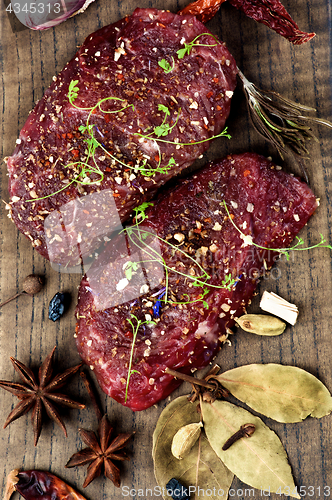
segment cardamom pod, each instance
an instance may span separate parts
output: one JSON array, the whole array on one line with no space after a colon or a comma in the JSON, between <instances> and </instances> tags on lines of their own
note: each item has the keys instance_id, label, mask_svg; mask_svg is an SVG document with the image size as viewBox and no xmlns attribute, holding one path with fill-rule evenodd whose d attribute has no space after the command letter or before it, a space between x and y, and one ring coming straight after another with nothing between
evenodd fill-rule
<instances>
[{"instance_id":1,"label":"cardamom pod","mask_svg":"<svg viewBox=\"0 0 332 500\"><path fill-rule=\"evenodd\" d=\"M279 335L283 333L286 327L286 323L276 317L270 315L248 314L240 317L235 320L238 325L244 330L248 332L253 333L260 335L273 336Z\"/></svg>"},{"instance_id":2,"label":"cardamom pod","mask_svg":"<svg viewBox=\"0 0 332 500\"><path fill-rule=\"evenodd\" d=\"M181 459L188 455L190 451L200 436L201 430L203 426L202 422L189 424L180 428L174 436L172 442L171 450L174 457L180 460Z\"/></svg>"}]
</instances>

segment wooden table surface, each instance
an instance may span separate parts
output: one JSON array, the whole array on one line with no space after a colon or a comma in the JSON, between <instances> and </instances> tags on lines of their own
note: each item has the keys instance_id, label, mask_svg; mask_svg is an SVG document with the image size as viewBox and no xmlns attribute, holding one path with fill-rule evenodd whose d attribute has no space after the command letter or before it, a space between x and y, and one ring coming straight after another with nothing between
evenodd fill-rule
<instances>
[{"instance_id":1,"label":"wooden table surface","mask_svg":"<svg viewBox=\"0 0 332 500\"><path fill-rule=\"evenodd\" d=\"M32 247L7 217L5 204L1 202L1 268L0 279L1 301L19 291L24 277L32 272L45 276L46 284L44 290L33 298L22 296L0 310L0 379L19 381L8 357L12 356L36 368L56 344L57 369L64 369L79 362L74 340L75 320L74 313L80 274L59 274ZM303 30L318 33L312 41L301 46L293 46L283 38L225 3L208 27L226 43L244 74L259 86L274 90L288 97L316 108L318 116L331 119L331 40L331 0L286 0L285 6ZM299 306L300 313L297 325L288 328L281 337L260 337L238 331L221 351L217 360L223 369L255 362L264 363L271 362L294 365L305 369L318 377L332 390L331 347L332 317L332 287L331 252L327 249L317 249L313 251L293 254L289 262L282 258L272 276L262 280L249 312L258 312L259 297L265 289L275 292ZM86 12L54 28L43 32L12 29L13 20L5 10L6 1L1 3L1 87L2 91L1 118L1 159L13 153L16 140L30 110L49 85L53 76L59 72L88 34L131 13L137 5L131 0L97 0ZM12 468L48 470L60 476L91 500L125 498L122 490L115 488L110 481L100 478L83 491L85 468L64 469L64 465L72 454L83 447L78 434L78 427L96 429L96 418L80 378L76 376L70 384L70 392L88 405L86 410L64 413L68 434L67 440L60 429L49 421L45 424L38 445L34 447L30 416L24 416L5 429L0 428L0 484L5 488L6 476ZM284 425L265 419L269 426L277 432L287 451L297 486L307 486L306 498L328 498L324 486L330 486L332 496L332 416L320 420L308 419L304 423ZM135 413L100 393L102 404L119 432L137 431L130 448L131 461L123 464L122 484L130 488L152 488L156 485L151 454L153 429L166 401L143 412ZM331 204L332 180L331 129L314 127L319 142L310 144L311 159L306 162L311 187L320 201L320 206L300 235L310 245L318 241L320 232L331 242L332 212ZM279 160L276 153L254 130L249 121L243 94L239 88L235 94L228 124L232 139L215 141L203 160L221 157L231 152L255 151ZM48 303L57 291L68 292L71 296L71 306L62 319L54 324L48 318ZM186 5L186 0L140 0L139 7L166 8L174 12ZM18 399L1 389L0 420L2 424ZM1 200L8 201L6 164L1 162ZM243 483L234 479L232 498L246 499ZM287 160L285 168L296 174L301 173L297 166ZM190 391L188 384L175 392L171 398ZM272 493L271 499L281 498Z\"/></svg>"}]
</instances>

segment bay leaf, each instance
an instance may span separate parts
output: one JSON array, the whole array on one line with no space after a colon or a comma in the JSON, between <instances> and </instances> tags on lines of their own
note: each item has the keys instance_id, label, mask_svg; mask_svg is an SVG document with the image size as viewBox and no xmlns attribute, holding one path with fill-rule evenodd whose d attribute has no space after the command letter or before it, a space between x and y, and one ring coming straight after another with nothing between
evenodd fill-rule
<instances>
[{"instance_id":1,"label":"bay leaf","mask_svg":"<svg viewBox=\"0 0 332 500\"><path fill-rule=\"evenodd\" d=\"M235 474L241 481L255 488L281 493L297 498L300 498L296 490L286 452L278 436L264 424L262 420L244 409L225 401L216 401L212 404L201 402L204 427L207 437L213 449L229 470ZM243 425L248 423L255 424L255 432L251 437L238 439L226 452L222 450L224 443Z\"/></svg>"},{"instance_id":2,"label":"bay leaf","mask_svg":"<svg viewBox=\"0 0 332 500\"><path fill-rule=\"evenodd\" d=\"M172 440L177 431L185 425L200 421L200 415L197 411L197 403L190 403L185 395L173 401L164 409L159 418L153 436L153 451L154 469L156 480L160 488L165 488L165 494L162 498L171 498L166 492L166 485L173 476L186 487L192 486L190 492L194 494L197 480L197 491L199 486L201 492L211 490L211 497L220 500L226 500L234 475L228 470L212 448L203 431L200 437L187 456L180 460L174 457L171 451Z\"/></svg>"},{"instance_id":3,"label":"bay leaf","mask_svg":"<svg viewBox=\"0 0 332 500\"><path fill-rule=\"evenodd\" d=\"M313 375L300 368L270 363L272 364L255 364L245 365L225 372L215 377L235 397L249 406L256 411L277 421L285 423L299 422L310 416L320 418L332 412L332 397L327 388Z\"/></svg>"},{"instance_id":4,"label":"bay leaf","mask_svg":"<svg viewBox=\"0 0 332 500\"><path fill-rule=\"evenodd\" d=\"M167 405L160 415L157 422L153 435L153 455L158 437L162 433L165 426L168 426L168 421L175 429L174 435L181 427L190 423L199 422L201 421L200 415L197 411L198 402L190 403L187 396L180 396Z\"/></svg>"}]
</instances>

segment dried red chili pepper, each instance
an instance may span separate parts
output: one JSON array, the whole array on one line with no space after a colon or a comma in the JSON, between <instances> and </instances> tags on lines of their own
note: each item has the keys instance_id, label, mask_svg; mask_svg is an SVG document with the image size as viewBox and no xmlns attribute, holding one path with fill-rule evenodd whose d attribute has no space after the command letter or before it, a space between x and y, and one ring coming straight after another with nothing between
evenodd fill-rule
<instances>
[{"instance_id":1,"label":"dried red chili pepper","mask_svg":"<svg viewBox=\"0 0 332 500\"><path fill-rule=\"evenodd\" d=\"M23 471L13 470L8 477L6 490L4 500L9 500L12 495L15 491L19 492L26 500L86 500L83 496L78 493L71 487L59 478L51 473L35 470Z\"/></svg>"},{"instance_id":2,"label":"dried red chili pepper","mask_svg":"<svg viewBox=\"0 0 332 500\"><path fill-rule=\"evenodd\" d=\"M283 6L279 0L228 0L231 5L244 12L249 17L268 26L268 27L272 29L295 45L298 45L306 42L312 39L315 35L315 33L310 33L302 32Z\"/></svg>"},{"instance_id":3,"label":"dried red chili pepper","mask_svg":"<svg viewBox=\"0 0 332 500\"><path fill-rule=\"evenodd\" d=\"M219 9L221 4L227 0L197 0L191 3L183 9L177 13L182 14L190 14L194 15L203 23L205 23L212 19Z\"/></svg>"},{"instance_id":4,"label":"dried red chili pepper","mask_svg":"<svg viewBox=\"0 0 332 500\"><path fill-rule=\"evenodd\" d=\"M279 34L287 39L292 43L296 45L301 44L310 40L315 36L315 33L310 33L302 32L283 6L279 0L228 0L232 6L242 11L249 17L268 26ZM225 0L197 0L180 11L179 14L194 14L201 22L205 23L211 19L216 13L221 5Z\"/></svg>"}]
</instances>

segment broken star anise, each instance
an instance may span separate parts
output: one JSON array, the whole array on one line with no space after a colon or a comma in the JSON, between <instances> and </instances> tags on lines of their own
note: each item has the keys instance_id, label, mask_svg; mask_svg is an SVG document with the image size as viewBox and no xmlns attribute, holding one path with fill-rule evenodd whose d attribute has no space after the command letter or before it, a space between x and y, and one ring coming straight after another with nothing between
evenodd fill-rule
<instances>
[{"instance_id":1,"label":"broken star anise","mask_svg":"<svg viewBox=\"0 0 332 500\"><path fill-rule=\"evenodd\" d=\"M39 368L38 381L31 369L12 357L10 359L15 369L25 384L19 383L14 383L7 381L0 381L0 387L10 392L15 395L21 400L14 408L8 416L3 427L5 428L12 422L32 409L32 422L34 433L34 443L36 447L42 429L43 407L44 407L49 417L55 421L63 430L67 438L67 433L65 425L56 407L57 404L77 409L82 409L86 406L71 399L66 395L61 393L55 392L64 386L69 378L75 374L82 365L82 363L66 370L66 371L57 375L52 380L54 354L56 347L54 347L52 351Z\"/></svg>"},{"instance_id":2,"label":"broken star anise","mask_svg":"<svg viewBox=\"0 0 332 500\"><path fill-rule=\"evenodd\" d=\"M106 415L104 415L99 423L98 430L99 440L93 431L79 429L80 434L83 441L88 447L73 455L69 460L65 467L67 468L84 465L90 463L87 475L82 487L88 486L95 478L99 477L102 473L113 482L115 486L120 487L120 470L112 461L118 461L129 460L129 457L123 452L119 452L127 443L133 434L120 434L111 440L113 430Z\"/></svg>"}]
</instances>

